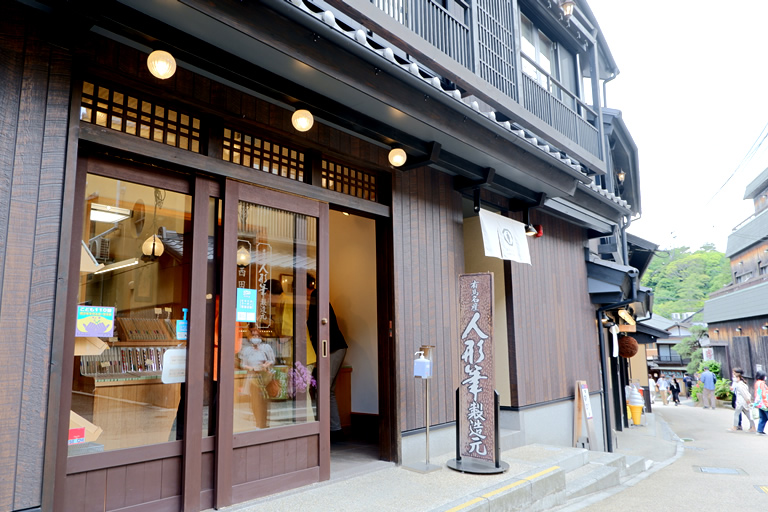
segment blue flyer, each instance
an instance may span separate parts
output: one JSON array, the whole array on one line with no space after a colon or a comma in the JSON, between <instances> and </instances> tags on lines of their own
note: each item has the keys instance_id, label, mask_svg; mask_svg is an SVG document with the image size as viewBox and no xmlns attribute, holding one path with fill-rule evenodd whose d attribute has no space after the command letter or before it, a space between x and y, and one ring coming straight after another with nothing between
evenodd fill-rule
<instances>
[{"instance_id":1,"label":"blue flyer","mask_svg":"<svg viewBox=\"0 0 768 512\"><path fill-rule=\"evenodd\" d=\"M257 290L244 288L237 288L236 319L237 322L255 322L257 314Z\"/></svg>"}]
</instances>

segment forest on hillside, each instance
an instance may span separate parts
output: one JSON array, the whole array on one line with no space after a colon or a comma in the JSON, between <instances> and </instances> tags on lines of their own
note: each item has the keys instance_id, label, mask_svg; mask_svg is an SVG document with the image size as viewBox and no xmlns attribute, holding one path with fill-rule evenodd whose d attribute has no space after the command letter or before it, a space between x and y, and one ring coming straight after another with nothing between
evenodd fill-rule
<instances>
[{"instance_id":1,"label":"forest on hillside","mask_svg":"<svg viewBox=\"0 0 768 512\"><path fill-rule=\"evenodd\" d=\"M709 295L731 281L729 260L721 253L716 250L713 244L706 244L694 252L685 246L667 250L657 250L642 279L642 285L654 289L654 313L670 319L673 313L695 312L701 310Z\"/></svg>"}]
</instances>

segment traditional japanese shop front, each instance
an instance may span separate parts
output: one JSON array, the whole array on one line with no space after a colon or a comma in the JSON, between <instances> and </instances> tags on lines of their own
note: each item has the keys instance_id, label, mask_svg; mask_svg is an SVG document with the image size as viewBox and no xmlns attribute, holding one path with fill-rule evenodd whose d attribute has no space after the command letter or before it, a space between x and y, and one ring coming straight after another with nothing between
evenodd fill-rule
<instances>
[{"instance_id":1,"label":"traditional japanese shop front","mask_svg":"<svg viewBox=\"0 0 768 512\"><path fill-rule=\"evenodd\" d=\"M243 116L257 119L249 124L235 120L229 112L200 109L201 101L185 102L182 94L167 99L101 78L86 78L75 84L73 99L80 135L74 177L73 223L71 227L70 274L66 311L63 380L60 399L59 444L54 508L62 510L198 510L223 506L329 478L329 205L388 224L389 207L376 201L388 181L383 166L371 160L345 163L339 147L327 157L320 142L292 139L289 130L269 128L289 119L291 112L240 93ZM193 74L178 77L175 88L191 87L185 80L206 84L212 96L219 86ZM382 423L381 457L392 458L390 423ZM316 325L307 325L311 289L316 292ZM140 53L104 40L104 44L140 59ZM379 160L387 157L381 150L365 147L366 153ZM309 343L308 328L318 331L316 347Z\"/></svg>"}]
</instances>

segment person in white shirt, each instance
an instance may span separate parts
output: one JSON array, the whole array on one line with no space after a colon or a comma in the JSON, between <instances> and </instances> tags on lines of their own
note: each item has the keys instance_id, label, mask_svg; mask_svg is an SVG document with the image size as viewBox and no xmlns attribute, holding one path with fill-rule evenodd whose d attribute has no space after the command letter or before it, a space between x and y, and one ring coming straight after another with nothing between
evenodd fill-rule
<instances>
[{"instance_id":1,"label":"person in white shirt","mask_svg":"<svg viewBox=\"0 0 768 512\"><path fill-rule=\"evenodd\" d=\"M668 378L663 374L662 374L657 383L659 389L663 404L666 406L668 403L668 396L670 385Z\"/></svg>"},{"instance_id":2,"label":"person in white shirt","mask_svg":"<svg viewBox=\"0 0 768 512\"><path fill-rule=\"evenodd\" d=\"M655 403L655 397L657 389L656 381L654 380L652 375L650 373L648 376L648 385L650 398L650 402L651 404Z\"/></svg>"}]
</instances>

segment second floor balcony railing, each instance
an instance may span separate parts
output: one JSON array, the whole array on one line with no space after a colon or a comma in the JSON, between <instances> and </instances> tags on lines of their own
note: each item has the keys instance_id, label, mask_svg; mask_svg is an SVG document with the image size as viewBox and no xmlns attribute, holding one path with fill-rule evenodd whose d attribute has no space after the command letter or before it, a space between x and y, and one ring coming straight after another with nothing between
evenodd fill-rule
<instances>
[{"instance_id":1,"label":"second floor balcony railing","mask_svg":"<svg viewBox=\"0 0 768 512\"><path fill-rule=\"evenodd\" d=\"M467 18L468 7L459 0L452 0L456 5L455 11L459 14L463 14L464 19L451 13L439 3L432 0L371 0L377 7L416 33L441 51L469 69L473 69L471 33Z\"/></svg>"},{"instance_id":2,"label":"second floor balcony railing","mask_svg":"<svg viewBox=\"0 0 768 512\"><path fill-rule=\"evenodd\" d=\"M516 52L513 17L517 15L507 3L501 3L490 0L478 0L474 10L463 0L370 0L378 8L414 32L436 48L488 82L527 110L598 159L604 160L600 142L600 129L594 125L599 116L593 109L530 58L521 53L524 69L535 69L539 80L523 72L521 80L517 85L515 65ZM471 12L479 19L471 20Z\"/></svg>"},{"instance_id":3,"label":"second floor balcony railing","mask_svg":"<svg viewBox=\"0 0 768 512\"><path fill-rule=\"evenodd\" d=\"M686 365L692 361L688 358L684 358L681 356L676 354L674 355L664 355L656 356L652 359L658 363L669 364Z\"/></svg>"},{"instance_id":4,"label":"second floor balcony railing","mask_svg":"<svg viewBox=\"0 0 768 512\"><path fill-rule=\"evenodd\" d=\"M521 56L527 67L534 67L540 79L539 81L525 73L522 74L522 81L521 102L526 109L596 156L601 157L600 153L599 134L598 129L584 118L596 119L598 115L594 111L535 62L523 54ZM575 110L565 102L575 106Z\"/></svg>"}]
</instances>

